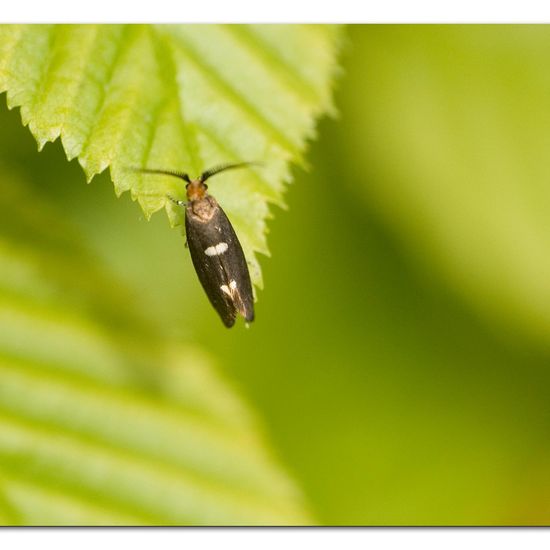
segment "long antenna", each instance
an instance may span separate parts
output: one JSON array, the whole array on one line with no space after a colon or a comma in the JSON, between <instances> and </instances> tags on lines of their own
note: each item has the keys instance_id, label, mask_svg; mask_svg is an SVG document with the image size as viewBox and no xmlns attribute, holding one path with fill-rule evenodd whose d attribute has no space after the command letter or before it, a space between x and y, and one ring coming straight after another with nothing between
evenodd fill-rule
<instances>
[{"instance_id":1,"label":"long antenna","mask_svg":"<svg viewBox=\"0 0 550 550\"><path fill-rule=\"evenodd\" d=\"M188 183L192 183L187 173L175 171L166 170L158 169L136 168L131 168L134 172L150 174L165 175L176 177L183 180Z\"/></svg>"},{"instance_id":2,"label":"long antenna","mask_svg":"<svg viewBox=\"0 0 550 550\"><path fill-rule=\"evenodd\" d=\"M219 173L227 170L240 168L249 166L254 165L259 165L259 162L242 162L240 163L228 163L219 165L207 170L202 173L200 177L200 181L204 183L208 179L213 176Z\"/></svg>"}]
</instances>

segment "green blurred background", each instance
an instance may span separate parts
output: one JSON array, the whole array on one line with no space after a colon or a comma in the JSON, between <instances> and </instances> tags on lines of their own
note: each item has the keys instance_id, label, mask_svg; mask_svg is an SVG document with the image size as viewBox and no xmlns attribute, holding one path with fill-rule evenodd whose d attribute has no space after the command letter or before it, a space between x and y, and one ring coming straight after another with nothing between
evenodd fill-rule
<instances>
[{"instance_id":1,"label":"green blurred background","mask_svg":"<svg viewBox=\"0 0 550 550\"><path fill-rule=\"evenodd\" d=\"M268 240L273 257L263 259L265 290L258 292L257 320L248 331L241 325L230 331L224 328L201 291L179 231L170 229L163 214L147 222L126 194L117 201L106 174L87 185L77 162L67 163L58 142L39 154L28 130L21 127L18 112L0 109L0 161L28 176L38 194L53 198L87 237L92 248L125 281L135 300L172 336L208 349L262 417L279 458L304 490L317 520L324 524L548 524L550 520L550 160L550 28L546 26L350 26L336 96L339 120L323 120L308 156L309 172L295 171L296 180L286 195L288 210L275 209Z\"/></svg>"}]
</instances>

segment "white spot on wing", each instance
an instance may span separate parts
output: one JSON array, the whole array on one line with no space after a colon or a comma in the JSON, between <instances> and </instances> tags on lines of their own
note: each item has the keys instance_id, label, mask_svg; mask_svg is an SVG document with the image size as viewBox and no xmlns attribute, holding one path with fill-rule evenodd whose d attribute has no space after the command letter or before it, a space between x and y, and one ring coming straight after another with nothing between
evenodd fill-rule
<instances>
[{"instance_id":1,"label":"white spot on wing","mask_svg":"<svg viewBox=\"0 0 550 550\"><path fill-rule=\"evenodd\" d=\"M213 256L220 255L226 252L228 248L228 244L224 242L221 242L217 244L209 247L204 251L207 256Z\"/></svg>"},{"instance_id":2,"label":"white spot on wing","mask_svg":"<svg viewBox=\"0 0 550 550\"><path fill-rule=\"evenodd\" d=\"M223 292L230 296L231 296L231 292L228 286L226 285L222 285L220 288Z\"/></svg>"},{"instance_id":3,"label":"white spot on wing","mask_svg":"<svg viewBox=\"0 0 550 550\"><path fill-rule=\"evenodd\" d=\"M220 289L225 293L232 298L234 297L236 289L237 289L237 284L235 280L231 280L229 284L229 287L228 285L224 285L220 286Z\"/></svg>"}]
</instances>

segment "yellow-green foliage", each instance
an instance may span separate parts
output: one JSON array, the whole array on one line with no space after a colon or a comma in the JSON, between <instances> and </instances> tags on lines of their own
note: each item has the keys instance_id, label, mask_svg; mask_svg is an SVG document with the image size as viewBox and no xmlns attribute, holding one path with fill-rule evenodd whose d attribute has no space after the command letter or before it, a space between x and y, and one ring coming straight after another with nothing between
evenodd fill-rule
<instances>
[{"instance_id":1,"label":"yellow-green foliage","mask_svg":"<svg viewBox=\"0 0 550 550\"><path fill-rule=\"evenodd\" d=\"M7 91L9 107L21 106L22 119L38 141L39 147L60 137L69 160L78 157L88 179L110 167L117 195L129 190L147 217L166 205L172 224L181 223L181 214L167 201L166 194L183 196L182 184L169 178L135 175L128 167L162 167L196 174L218 163L237 161L263 161L264 166L249 173L232 173L212 187L234 225L252 267L253 281L261 287L261 273L254 252L268 253L265 233L269 202L282 204L283 183L290 180L290 163L301 161L307 139L313 137L317 116L332 109L330 84L335 71L339 29L331 26L269 25L262 26L172 25L0 25L0 91Z\"/></svg>"}]
</instances>

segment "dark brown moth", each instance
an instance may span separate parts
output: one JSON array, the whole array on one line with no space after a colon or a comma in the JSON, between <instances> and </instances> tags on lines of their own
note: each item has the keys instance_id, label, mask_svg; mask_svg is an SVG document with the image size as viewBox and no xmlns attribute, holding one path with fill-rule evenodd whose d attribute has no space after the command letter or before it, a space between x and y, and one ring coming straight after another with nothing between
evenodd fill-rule
<instances>
[{"instance_id":1,"label":"dark brown moth","mask_svg":"<svg viewBox=\"0 0 550 550\"><path fill-rule=\"evenodd\" d=\"M218 313L226 327L233 327L238 313L243 316L247 323L254 321L254 303L251 279L243 250L235 232L227 216L215 199L207 191L206 181L213 176L227 170L248 166L253 163L221 164L205 171L196 179L191 179L187 174L174 171L151 169L138 169L141 173L166 175L179 178L186 182L187 202L168 197L173 203L185 208L185 224L187 241L193 264L199 279L212 305Z\"/></svg>"}]
</instances>

